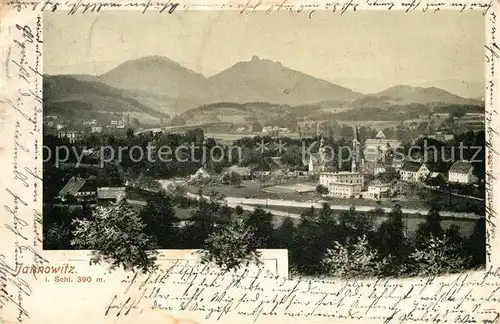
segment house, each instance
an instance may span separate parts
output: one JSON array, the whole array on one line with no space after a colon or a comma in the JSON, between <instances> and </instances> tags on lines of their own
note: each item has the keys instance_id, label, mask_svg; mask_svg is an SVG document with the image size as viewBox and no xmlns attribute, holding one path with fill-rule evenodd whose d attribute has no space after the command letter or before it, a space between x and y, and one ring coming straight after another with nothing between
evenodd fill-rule
<instances>
[{"instance_id":1,"label":"house","mask_svg":"<svg viewBox=\"0 0 500 324\"><path fill-rule=\"evenodd\" d=\"M197 180L201 180L210 179L211 177L209 173L202 167L200 167L192 176L191 174L189 181Z\"/></svg>"},{"instance_id":2,"label":"house","mask_svg":"<svg viewBox=\"0 0 500 324\"><path fill-rule=\"evenodd\" d=\"M361 194L363 186L363 174L358 172L341 171L343 172L321 172L320 174L319 183L328 189L328 195L334 197L342 198L346 198L359 197Z\"/></svg>"},{"instance_id":3,"label":"house","mask_svg":"<svg viewBox=\"0 0 500 324\"><path fill-rule=\"evenodd\" d=\"M222 169L224 173L230 173L234 172L238 174L243 180L250 179L252 174L252 172L250 168L248 167L242 167L235 165L232 166L227 168Z\"/></svg>"},{"instance_id":4,"label":"house","mask_svg":"<svg viewBox=\"0 0 500 324\"><path fill-rule=\"evenodd\" d=\"M91 126L91 132L94 133L101 133L103 128L102 126Z\"/></svg>"},{"instance_id":5,"label":"house","mask_svg":"<svg viewBox=\"0 0 500 324\"><path fill-rule=\"evenodd\" d=\"M101 188L97 188L97 201L101 203L114 203L119 202L125 199L127 195L125 187L99 187Z\"/></svg>"},{"instance_id":6,"label":"house","mask_svg":"<svg viewBox=\"0 0 500 324\"><path fill-rule=\"evenodd\" d=\"M424 181L430 175L432 171L430 166L428 164L424 163L420 165L420 167L418 171L417 170L416 179L418 181Z\"/></svg>"},{"instance_id":7,"label":"house","mask_svg":"<svg viewBox=\"0 0 500 324\"><path fill-rule=\"evenodd\" d=\"M448 180L449 182L469 184L474 182L475 178L473 174L474 168L470 162L461 160L463 161L456 161L451 167L448 172Z\"/></svg>"},{"instance_id":8,"label":"house","mask_svg":"<svg viewBox=\"0 0 500 324\"><path fill-rule=\"evenodd\" d=\"M392 166L388 166L388 165L381 163L379 163L374 166L374 173L373 171L374 176L377 176L382 173L388 171L388 169L392 169Z\"/></svg>"},{"instance_id":9,"label":"house","mask_svg":"<svg viewBox=\"0 0 500 324\"><path fill-rule=\"evenodd\" d=\"M402 181L406 181L410 182L417 181L417 174L421 167L421 164L416 162L405 162L399 173L400 174L400 178Z\"/></svg>"},{"instance_id":10,"label":"house","mask_svg":"<svg viewBox=\"0 0 500 324\"><path fill-rule=\"evenodd\" d=\"M397 171L399 172L403 166L406 161L406 159L399 158L397 159L393 159L391 166Z\"/></svg>"},{"instance_id":11,"label":"house","mask_svg":"<svg viewBox=\"0 0 500 324\"><path fill-rule=\"evenodd\" d=\"M444 134L441 132L436 132L436 134L425 135L421 136L421 138L425 137L437 140L443 142L445 142L450 141L454 139L454 134Z\"/></svg>"},{"instance_id":12,"label":"house","mask_svg":"<svg viewBox=\"0 0 500 324\"><path fill-rule=\"evenodd\" d=\"M445 175L441 174L443 173L435 172L431 172L425 182L425 184L429 186L434 188L438 188L442 186L446 182Z\"/></svg>"},{"instance_id":13,"label":"house","mask_svg":"<svg viewBox=\"0 0 500 324\"><path fill-rule=\"evenodd\" d=\"M433 113L433 115L432 115L434 118L443 119L449 118L451 115L450 113Z\"/></svg>"},{"instance_id":14,"label":"house","mask_svg":"<svg viewBox=\"0 0 500 324\"><path fill-rule=\"evenodd\" d=\"M95 199L97 186L95 181L95 177L90 177L87 179L76 177L72 177L66 184L59 192L56 197L58 199L62 201L67 201L69 197L75 198L78 202L89 201Z\"/></svg>"},{"instance_id":15,"label":"house","mask_svg":"<svg viewBox=\"0 0 500 324\"><path fill-rule=\"evenodd\" d=\"M384 183L376 181L368 185L366 198L370 199L374 199L378 200L382 198L387 197L389 192L392 185L389 183Z\"/></svg>"},{"instance_id":16,"label":"house","mask_svg":"<svg viewBox=\"0 0 500 324\"><path fill-rule=\"evenodd\" d=\"M64 131L60 131L57 133L57 137L60 138L64 138L68 140L70 144L72 144L79 140L81 137L80 133L77 131L73 131L68 130Z\"/></svg>"}]
</instances>

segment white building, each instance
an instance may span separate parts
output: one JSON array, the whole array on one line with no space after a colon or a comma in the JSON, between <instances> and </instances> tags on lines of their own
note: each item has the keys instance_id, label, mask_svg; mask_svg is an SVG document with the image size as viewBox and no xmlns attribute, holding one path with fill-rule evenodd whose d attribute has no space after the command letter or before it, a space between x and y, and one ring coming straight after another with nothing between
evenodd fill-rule
<instances>
[{"instance_id":1,"label":"white building","mask_svg":"<svg viewBox=\"0 0 500 324\"><path fill-rule=\"evenodd\" d=\"M387 183L373 183L367 186L368 197L365 198L378 199L379 199L383 197L387 194L391 187L391 184Z\"/></svg>"},{"instance_id":2,"label":"white building","mask_svg":"<svg viewBox=\"0 0 500 324\"><path fill-rule=\"evenodd\" d=\"M91 126L91 132L94 133L98 133L102 132L103 127L101 126Z\"/></svg>"},{"instance_id":3,"label":"white building","mask_svg":"<svg viewBox=\"0 0 500 324\"><path fill-rule=\"evenodd\" d=\"M79 132L75 131L59 131L57 135L59 139L60 138L64 138L68 140L71 144L75 143L80 137L80 136Z\"/></svg>"},{"instance_id":4,"label":"white building","mask_svg":"<svg viewBox=\"0 0 500 324\"><path fill-rule=\"evenodd\" d=\"M412 182L417 181L417 176L419 169L420 171L421 166L419 163L413 162L405 162L403 166L399 171L400 175L400 179L403 181Z\"/></svg>"},{"instance_id":5,"label":"white building","mask_svg":"<svg viewBox=\"0 0 500 324\"><path fill-rule=\"evenodd\" d=\"M333 196L331 197L346 198L357 197L361 194L363 185L363 177L362 173L356 172L352 172L345 171L341 172L324 172L320 173L319 183L328 189L328 195Z\"/></svg>"},{"instance_id":6,"label":"white building","mask_svg":"<svg viewBox=\"0 0 500 324\"><path fill-rule=\"evenodd\" d=\"M474 182L475 178L473 174L474 168L472 164L466 161L456 161L449 170L448 175L448 182L463 183L468 184Z\"/></svg>"}]
</instances>

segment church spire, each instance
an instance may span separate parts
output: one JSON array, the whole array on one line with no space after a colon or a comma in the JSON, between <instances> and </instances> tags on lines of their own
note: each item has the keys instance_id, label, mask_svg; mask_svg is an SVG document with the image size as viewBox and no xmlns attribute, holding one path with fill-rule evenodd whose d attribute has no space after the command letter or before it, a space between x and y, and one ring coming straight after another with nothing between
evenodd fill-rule
<instances>
[{"instance_id":1,"label":"church spire","mask_svg":"<svg viewBox=\"0 0 500 324\"><path fill-rule=\"evenodd\" d=\"M359 133L357 125L355 127L355 137L353 140L353 154L352 158L351 171L354 172L359 172L360 166L360 160L361 156L360 149L361 144L360 142Z\"/></svg>"}]
</instances>

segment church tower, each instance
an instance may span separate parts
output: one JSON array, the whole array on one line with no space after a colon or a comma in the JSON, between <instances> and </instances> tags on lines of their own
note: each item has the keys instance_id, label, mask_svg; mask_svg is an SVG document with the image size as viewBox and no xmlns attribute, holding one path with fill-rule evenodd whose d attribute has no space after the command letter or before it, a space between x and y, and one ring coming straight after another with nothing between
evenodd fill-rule
<instances>
[{"instance_id":1,"label":"church tower","mask_svg":"<svg viewBox=\"0 0 500 324\"><path fill-rule=\"evenodd\" d=\"M324 139L322 136L320 139L320 144L318 152L320 161L322 162L325 161L326 156L325 156Z\"/></svg>"},{"instance_id":2,"label":"church tower","mask_svg":"<svg viewBox=\"0 0 500 324\"><path fill-rule=\"evenodd\" d=\"M361 145L359 136L359 132L357 126L355 128L355 136L353 140L353 145L352 160L351 171L354 172L361 172Z\"/></svg>"}]
</instances>

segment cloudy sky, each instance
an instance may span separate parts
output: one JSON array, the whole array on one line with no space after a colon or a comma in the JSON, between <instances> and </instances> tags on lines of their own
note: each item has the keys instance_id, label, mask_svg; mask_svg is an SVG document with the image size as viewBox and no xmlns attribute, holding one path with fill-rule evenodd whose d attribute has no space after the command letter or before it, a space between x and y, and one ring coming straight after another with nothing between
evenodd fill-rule
<instances>
[{"instance_id":1,"label":"cloudy sky","mask_svg":"<svg viewBox=\"0 0 500 324\"><path fill-rule=\"evenodd\" d=\"M171 15L161 14L152 11L145 14L134 12L114 12L68 16L65 12L44 13L44 72L50 74L102 74L125 61L149 55L165 56L188 68L207 76L215 74L240 61L248 61L253 55L281 62L285 66L328 80L343 78L374 80L386 84L411 84L444 79L456 79L483 83L484 67L484 18L480 12L461 13L448 11L435 14L416 12L409 13L380 11L347 12L343 15L317 11L311 20L304 14L279 13L272 15L259 13L242 16L234 12L177 12Z\"/></svg>"}]
</instances>

